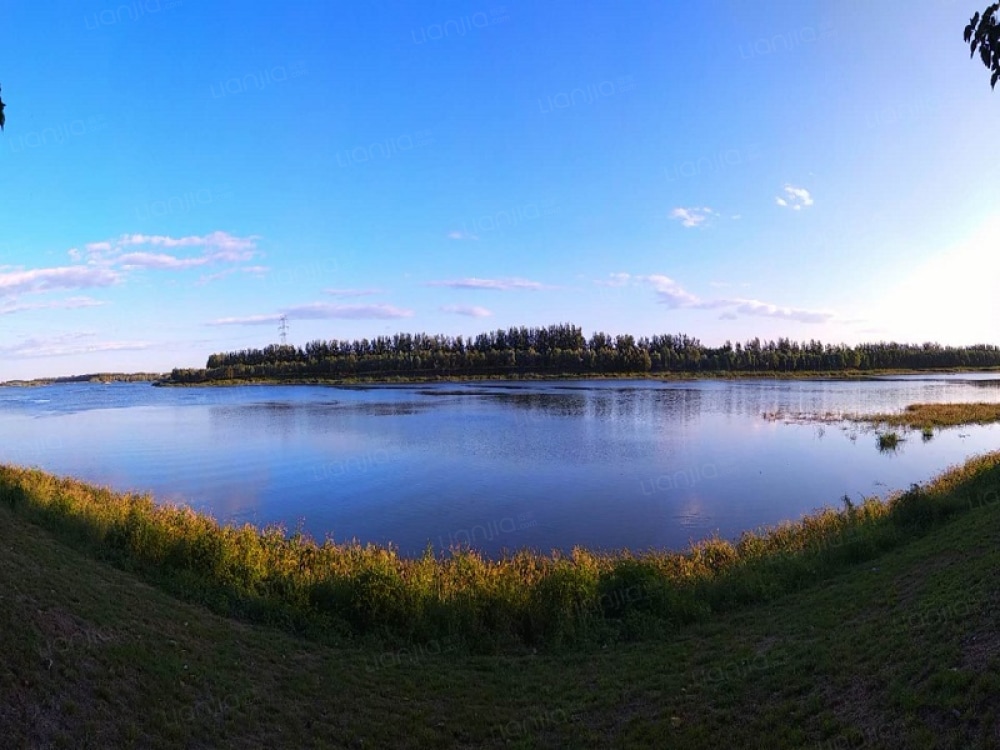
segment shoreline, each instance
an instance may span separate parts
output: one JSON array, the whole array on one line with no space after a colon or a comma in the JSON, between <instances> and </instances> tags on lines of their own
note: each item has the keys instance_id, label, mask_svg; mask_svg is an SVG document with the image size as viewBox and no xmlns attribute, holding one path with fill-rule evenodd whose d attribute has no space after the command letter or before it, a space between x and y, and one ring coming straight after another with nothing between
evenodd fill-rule
<instances>
[{"instance_id":1,"label":"shoreline","mask_svg":"<svg viewBox=\"0 0 1000 750\"><path fill-rule=\"evenodd\" d=\"M240 607L199 585L198 567L213 559L208 537L186 548L193 560L174 588L157 579L157 570L115 559L113 550L93 544L100 527L74 529L29 517L27 488L0 481L0 635L5 645L5 670L0 670L0 724L11 747L99 746L186 747L663 747L923 747L995 747L1000 731L997 689L1000 546L1000 451L950 469L896 506L877 534L879 506L854 505L853 519L871 521L836 532L816 524L813 545L727 564L726 547L704 545L696 562L718 570L693 585L704 606L667 620L655 618L658 573L633 560L589 600L576 599L573 572L586 558L565 558L537 600L544 614L568 603L566 626L552 641L524 647L460 637L461 627L441 637L402 641L380 629L363 638L287 618L265 622L261 606ZM394 591L389 558L358 579L372 615L392 616L382 593ZM55 514L82 491L77 482L61 486L51 477L38 488L61 496Z\"/></svg>"},{"instance_id":2,"label":"shoreline","mask_svg":"<svg viewBox=\"0 0 1000 750\"><path fill-rule=\"evenodd\" d=\"M87 375L0 381L0 387L35 387L66 384L148 383L157 387L184 387L262 385L403 385L441 383L484 382L550 382L597 380L644 380L669 382L674 381L768 379L791 380L831 380L860 381L896 375L930 375L976 373L1000 375L1000 368L951 367L953 368L788 371L709 371L689 372L685 371L650 373L530 373L514 375L441 375L329 379L321 378L300 378L278 379L270 378L215 380L192 383L171 381L168 374L156 375L148 373L118 373L110 375Z\"/></svg>"},{"instance_id":3,"label":"shoreline","mask_svg":"<svg viewBox=\"0 0 1000 750\"><path fill-rule=\"evenodd\" d=\"M626 611L649 621L697 622L702 611L727 610L731 596L762 575L780 590L794 591L805 568L810 580L832 574L850 557L896 547L923 533L911 525L934 526L965 510L965 499L948 495L956 484L981 474L1000 475L1000 450L952 466L925 484L883 498L870 496L857 505L845 497L840 511L828 505L796 520L745 530L734 542L715 536L692 543L684 550L591 550L576 546L571 554L523 549L493 558L466 546L412 557L373 543L318 541L298 531L290 535L282 525L225 524L190 507L156 502L151 495L119 491L29 468L0 464L0 500L24 518L51 531L80 550L126 568L182 598L194 598L229 616L254 612L253 621L295 623L295 630L349 632L361 638L377 632L404 642L459 636L506 647L583 639L616 631ZM552 585L570 585L579 592L568 600L556 597Z\"/></svg>"},{"instance_id":4,"label":"shoreline","mask_svg":"<svg viewBox=\"0 0 1000 750\"><path fill-rule=\"evenodd\" d=\"M936 368L923 370L902 369L833 371L738 371L600 374L554 374L540 373L520 375L448 375L417 377L324 379L318 378L207 380L195 383L175 382L168 379L151 382L156 387L227 387L245 385L362 385L369 386L392 385L414 385L440 383L525 382L565 382L599 380L619 381L634 380L670 382L761 380L771 379L784 380L807 380L862 381L896 375L929 375L979 373L1000 375L1000 368Z\"/></svg>"}]
</instances>

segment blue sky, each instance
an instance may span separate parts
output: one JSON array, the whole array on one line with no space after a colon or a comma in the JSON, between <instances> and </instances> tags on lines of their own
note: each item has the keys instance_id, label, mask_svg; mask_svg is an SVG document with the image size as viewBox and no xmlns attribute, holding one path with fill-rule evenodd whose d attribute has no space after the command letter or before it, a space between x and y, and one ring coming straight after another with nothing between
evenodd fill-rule
<instances>
[{"instance_id":1,"label":"blue sky","mask_svg":"<svg viewBox=\"0 0 1000 750\"><path fill-rule=\"evenodd\" d=\"M168 0L33 2L13 0L1 8L0 83L8 121L0 143L0 380L101 371L159 370L203 365L209 353L278 342L278 317L288 316L290 343L416 331L467 335L499 327L574 322L589 333L687 333L711 344L757 337L854 343L883 340L1000 343L996 280L1000 274L1000 186L990 170L1000 93L990 92L987 70L962 45L962 32L976 2L857 3L731 2L272 2Z\"/></svg>"}]
</instances>

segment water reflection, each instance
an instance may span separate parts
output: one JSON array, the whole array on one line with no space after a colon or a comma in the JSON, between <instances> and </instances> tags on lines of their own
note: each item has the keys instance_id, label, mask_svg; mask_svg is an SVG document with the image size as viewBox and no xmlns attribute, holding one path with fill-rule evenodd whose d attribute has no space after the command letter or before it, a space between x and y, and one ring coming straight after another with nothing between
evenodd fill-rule
<instances>
[{"instance_id":1,"label":"water reflection","mask_svg":"<svg viewBox=\"0 0 1000 750\"><path fill-rule=\"evenodd\" d=\"M928 439L903 430L894 451L878 451L878 430L864 425L782 423L763 419L763 413L889 412L915 402L1000 400L1000 381L962 375L856 381L589 381L332 388L320 387L152 388L143 384L76 384L26 389L0 388L0 432L4 459L127 489L151 490L159 498L189 503L226 521L300 526L315 537L394 543L406 554L470 543L491 554L522 547L539 549L680 547L714 533L733 538L744 530L797 517L847 494L854 497L908 487L975 453L1000 447L1000 429L994 426L939 430Z\"/></svg>"}]
</instances>

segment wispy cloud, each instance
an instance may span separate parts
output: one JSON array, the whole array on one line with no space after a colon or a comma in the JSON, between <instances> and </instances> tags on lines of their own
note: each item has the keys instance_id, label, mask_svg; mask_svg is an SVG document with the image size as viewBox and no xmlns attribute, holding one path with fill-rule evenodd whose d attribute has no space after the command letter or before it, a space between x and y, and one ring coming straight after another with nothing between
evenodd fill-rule
<instances>
[{"instance_id":1,"label":"wispy cloud","mask_svg":"<svg viewBox=\"0 0 1000 750\"><path fill-rule=\"evenodd\" d=\"M479 306L453 305L446 305L439 308L444 312L471 317L478 318L490 317L494 314L489 309Z\"/></svg>"},{"instance_id":2,"label":"wispy cloud","mask_svg":"<svg viewBox=\"0 0 1000 750\"><path fill-rule=\"evenodd\" d=\"M170 248L187 247L204 247L213 248L217 251L237 254L254 250L257 236L243 237L237 237L223 231L217 231L201 236L194 235L177 238L163 235L146 235L140 234L122 235L117 241L117 246L141 246L146 245Z\"/></svg>"},{"instance_id":3,"label":"wispy cloud","mask_svg":"<svg viewBox=\"0 0 1000 750\"><path fill-rule=\"evenodd\" d=\"M698 297L684 289L681 285L669 277L662 275L650 275L643 278L652 285L658 298L659 302L673 308L694 308L715 307L719 306L717 302L713 303L706 303Z\"/></svg>"},{"instance_id":4,"label":"wispy cloud","mask_svg":"<svg viewBox=\"0 0 1000 750\"><path fill-rule=\"evenodd\" d=\"M18 299L21 295L84 290L111 286L125 282L132 271L143 269L178 271L218 264L241 264L258 254L255 248L257 237L236 237L220 230L201 236L173 237L162 235L125 234L116 239L89 243L83 249L73 248L68 251L73 265L29 269L0 267L0 300L6 300L0 307L0 314L42 309L70 309L101 304L88 298L74 297L64 300L44 302L22 302ZM199 255L181 255L162 251L184 248L201 248ZM222 274L239 270L262 270L261 266L241 267L237 269L225 269ZM203 276L200 283L207 283L213 276Z\"/></svg>"},{"instance_id":5,"label":"wispy cloud","mask_svg":"<svg viewBox=\"0 0 1000 750\"><path fill-rule=\"evenodd\" d=\"M452 231L447 234L448 239L459 241L472 241L479 240L479 237L475 234L464 231Z\"/></svg>"},{"instance_id":6,"label":"wispy cloud","mask_svg":"<svg viewBox=\"0 0 1000 750\"><path fill-rule=\"evenodd\" d=\"M42 338L29 338L12 345L0 347L0 353L10 356L27 357L55 357L89 353L140 350L149 348L151 342L141 341L103 341L96 338L97 334L90 332L77 332Z\"/></svg>"},{"instance_id":7,"label":"wispy cloud","mask_svg":"<svg viewBox=\"0 0 1000 750\"><path fill-rule=\"evenodd\" d=\"M627 285L632 277L629 273L610 273L608 279L595 281L596 285L611 287L622 287Z\"/></svg>"},{"instance_id":8,"label":"wispy cloud","mask_svg":"<svg viewBox=\"0 0 1000 750\"><path fill-rule=\"evenodd\" d=\"M137 268L146 268L164 270L174 270L185 269L203 265L212 261L206 256L183 258L161 253L136 252L124 254L116 259L116 264L128 269Z\"/></svg>"},{"instance_id":9,"label":"wispy cloud","mask_svg":"<svg viewBox=\"0 0 1000 750\"><path fill-rule=\"evenodd\" d=\"M198 279L197 284L202 285L225 278L232 275L240 273L250 274L261 277L271 270L268 266L252 265L254 266L243 266L225 269L215 273L203 275Z\"/></svg>"},{"instance_id":10,"label":"wispy cloud","mask_svg":"<svg viewBox=\"0 0 1000 750\"><path fill-rule=\"evenodd\" d=\"M780 306L755 300L735 299L726 302L735 306L735 312L746 315L778 318L806 323L824 323L835 317L834 313L827 311L820 311Z\"/></svg>"},{"instance_id":11,"label":"wispy cloud","mask_svg":"<svg viewBox=\"0 0 1000 750\"><path fill-rule=\"evenodd\" d=\"M382 290L374 288L362 289L354 289L348 288L346 289L323 289L324 293L336 297L353 297L368 296L382 294Z\"/></svg>"},{"instance_id":12,"label":"wispy cloud","mask_svg":"<svg viewBox=\"0 0 1000 750\"><path fill-rule=\"evenodd\" d=\"M478 289L502 291L521 290L538 290L546 288L542 283L519 278L485 279L472 277L454 280L444 280L427 282L426 286L435 286L462 289Z\"/></svg>"},{"instance_id":13,"label":"wispy cloud","mask_svg":"<svg viewBox=\"0 0 1000 750\"><path fill-rule=\"evenodd\" d=\"M74 247L69 252L71 257L78 259L84 256L91 265L116 266L128 269L181 270L212 264L245 262L259 255L256 247L257 236L239 237L220 231L207 234L176 237L161 235L125 234L114 240L88 243L84 247L84 254ZM175 252L163 252L197 247L202 252L197 255L180 255Z\"/></svg>"},{"instance_id":14,"label":"wispy cloud","mask_svg":"<svg viewBox=\"0 0 1000 750\"><path fill-rule=\"evenodd\" d=\"M216 326L243 325L259 325L270 324L278 322L283 315L279 313L237 317L227 317L221 318L208 322L207 325Z\"/></svg>"},{"instance_id":15,"label":"wispy cloud","mask_svg":"<svg viewBox=\"0 0 1000 750\"><path fill-rule=\"evenodd\" d=\"M238 317L229 317L217 319L207 323L213 326L242 325L264 325L277 323L283 315L291 319L307 320L326 319L395 319L413 317L414 311L386 304L366 305L344 305L319 302L305 304L284 308L275 313Z\"/></svg>"},{"instance_id":16,"label":"wispy cloud","mask_svg":"<svg viewBox=\"0 0 1000 750\"><path fill-rule=\"evenodd\" d=\"M775 200L778 206L790 208L797 211L809 206L813 205L814 201L807 189L786 184L783 189L784 191L784 197L778 195Z\"/></svg>"},{"instance_id":17,"label":"wispy cloud","mask_svg":"<svg viewBox=\"0 0 1000 750\"><path fill-rule=\"evenodd\" d=\"M356 319L395 319L413 317L413 311L386 304L358 305L347 305L324 303L312 303L286 308L282 311L290 318L305 319L322 319L333 318Z\"/></svg>"},{"instance_id":18,"label":"wispy cloud","mask_svg":"<svg viewBox=\"0 0 1000 750\"><path fill-rule=\"evenodd\" d=\"M681 222L682 226L689 228L695 228L701 225L711 216L717 213L709 207L692 207L688 208L678 207L671 210L670 217Z\"/></svg>"},{"instance_id":19,"label":"wispy cloud","mask_svg":"<svg viewBox=\"0 0 1000 750\"><path fill-rule=\"evenodd\" d=\"M20 303L13 301L7 304L0 305L0 315L5 315L25 311L45 309L76 309L101 306L107 303L88 297L83 296L81 297L73 297L63 300L41 303Z\"/></svg>"},{"instance_id":20,"label":"wispy cloud","mask_svg":"<svg viewBox=\"0 0 1000 750\"><path fill-rule=\"evenodd\" d=\"M720 298L704 299L686 289L675 280L664 275L631 276L627 274L614 274L613 277L627 282L646 283L652 287L660 303L675 309L724 310L720 319L729 320L737 319L741 315L776 318L806 323L824 323L836 317L834 312L782 306L754 299L738 298Z\"/></svg>"},{"instance_id":21,"label":"wispy cloud","mask_svg":"<svg viewBox=\"0 0 1000 750\"><path fill-rule=\"evenodd\" d=\"M76 265L70 266L12 271L0 273L0 296L14 296L25 293L37 293L58 290L75 290L110 286L122 280L120 273L110 269Z\"/></svg>"}]
</instances>

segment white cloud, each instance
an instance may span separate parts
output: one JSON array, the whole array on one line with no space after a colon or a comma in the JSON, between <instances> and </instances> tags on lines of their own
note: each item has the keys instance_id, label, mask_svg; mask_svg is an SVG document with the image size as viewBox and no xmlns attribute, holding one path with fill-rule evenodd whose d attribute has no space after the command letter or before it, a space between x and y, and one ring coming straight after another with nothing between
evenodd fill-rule
<instances>
[{"instance_id":1,"label":"white cloud","mask_svg":"<svg viewBox=\"0 0 1000 750\"><path fill-rule=\"evenodd\" d=\"M216 231L203 236L190 236L175 238L169 236L134 234L121 236L116 244L120 247L136 245L145 245L160 246L168 248L198 246L215 248L219 251L235 253L254 250L257 236L253 236L242 238L233 236L224 231ZM95 248L100 245L106 246L110 243L93 243L87 246L88 250Z\"/></svg>"},{"instance_id":2,"label":"white cloud","mask_svg":"<svg viewBox=\"0 0 1000 750\"><path fill-rule=\"evenodd\" d=\"M703 310L720 309L725 310L721 319L730 320L735 319L740 315L772 317L807 323L824 323L835 317L833 312L780 306L752 299L730 298L703 299L688 291L672 278L664 275L633 276L637 280L645 281L651 285L660 303L674 309L699 309Z\"/></svg>"},{"instance_id":3,"label":"white cloud","mask_svg":"<svg viewBox=\"0 0 1000 750\"><path fill-rule=\"evenodd\" d=\"M517 278L495 279L483 279L473 277L461 279L426 282L428 286L439 286L460 289L480 289L501 291L520 290L539 290L547 287L538 282Z\"/></svg>"},{"instance_id":4,"label":"white cloud","mask_svg":"<svg viewBox=\"0 0 1000 750\"><path fill-rule=\"evenodd\" d=\"M210 258L205 256L186 258L179 258L171 255L159 253L137 252L121 255L116 260L116 264L126 269L143 268L149 268L163 270L179 270L204 265L210 262Z\"/></svg>"},{"instance_id":5,"label":"white cloud","mask_svg":"<svg viewBox=\"0 0 1000 750\"><path fill-rule=\"evenodd\" d=\"M88 297L83 296L79 297L73 297L63 300L54 301L45 303L22 303L12 302L5 305L0 305L0 315L5 315L24 311L46 309L77 309L91 307L101 306L107 303Z\"/></svg>"},{"instance_id":6,"label":"white cloud","mask_svg":"<svg viewBox=\"0 0 1000 750\"><path fill-rule=\"evenodd\" d=\"M786 184L783 189L785 194L784 197L778 196L775 199L777 205L783 207L787 207L797 211L809 206L813 205L814 201L810 193L807 189Z\"/></svg>"},{"instance_id":7,"label":"white cloud","mask_svg":"<svg viewBox=\"0 0 1000 750\"><path fill-rule=\"evenodd\" d=\"M680 221L683 227L694 228L699 226L705 222L709 217L717 213L709 207L694 207L690 208L679 207L672 209L670 217Z\"/></svg>"},{"instance_id":8,"label":"white cloud","mask_svg":"<svg viewBox=\"0 0 1000 750\"><path fill-rule=\"evenodd\" d=\"M439 308L445 312L477 318L491 317L494 314L489 309L479 306L453 305L446 305Z\"/></svg>"},{"instance_id":9,"label":"white cloud","mask_svg":"<svg viewBox=\"0 0 1000 750\"><path fill-rule=\"evenodd\" d=\"M46 338L29 338L11 346L0 347L0 351L5 355L23 357L51 357L100 352L139 350L147 349L151 342L141 341L106 341L94 340L97 335L89 331L57 335Z\"/></svg>"},{"instance_id":10,"label":"white cloud","mask_svg":"<svg viewBox=\"0 0 1000 750\"><path fill-rule=\"evenodd\" d=\"M237 237L221 230L201 236L194 235L177 238L163 235L126 234L112 241L93 242L85 245L86 254L90 264L110 266L116 265L127 269L144 268L160 270L183 270L208 264L245 262L258 255L256 248L257 236ZM163 252L183 248L201 248L201 255L185 256ZM78 258L80 254L77 248L69 250L71 257Z\"/></svg>"},{"instance_id":11,"label":"white cloud","mask_svg":"<svg viewBox=\"0 0 1000 750\"><path fill-rule=\"evenodd\" d=\"M13 296L24 293L36 293L57 290L71 290L110 286L120 281L122 277L118 272L108 269L78 266L69 266L15 271L0 273L0 296Z\"/></svg>"},{"instance_id":12,"label":"white cloud","mask_svg":"<svg viewBox=\"0 0 1000 750\"><path fill-rule=\"evenodd\" d=\"M86 243L83 251L73 247L67 253L77 264L69 266L24 270L0 269L0 297L65 289L82 289L107 286L124 281L130 271L142 270L181 271L208 266L235 266L200 278L200 285L236 272L263 273L266 267L240 265L260 254L256 249L257 236L239 237L218 230L202 236L173 237L162 235L125 234L114 240ZM163 250L198 248L200 253L189 256Z\"/></svg>"},{"instance_id":13,"label":"white cloud","mask_svg":"<svg viewBox=\"0 0 1000 750\"><path fill-rule=\"evenodd\" d=\"M642 278L652 284L660 302L674 308L685 307L701 307L704 303L695 295L688 292L675 281L665 275L651 275Z\"/></svg>"},{"instance_id":14,"label":"white cloud","mask_svg":"<svg viewBox=\"0 0 1000 750\"><path fill-rule=\"evenodd\" d=\"M821 323L829 321L835 317L834 313L827 311L810 310L799 308L784 307L751 299L735 299L725 301L730 305L735 305L735 312L747 315L780 318L806 323Z\"/></svg>"},{"instance_id":15,"label":"white cloud","mask_svg":"<svg viewBox=\"0 0 1000 750\"><path fill-rule=\"evenodd\" d=\"M452 231L448 233L447 237L452 240L462 241L463 240L469 240L474 241L479 239L478 235L463 231Z\"/></svg>"}]
</instances>

